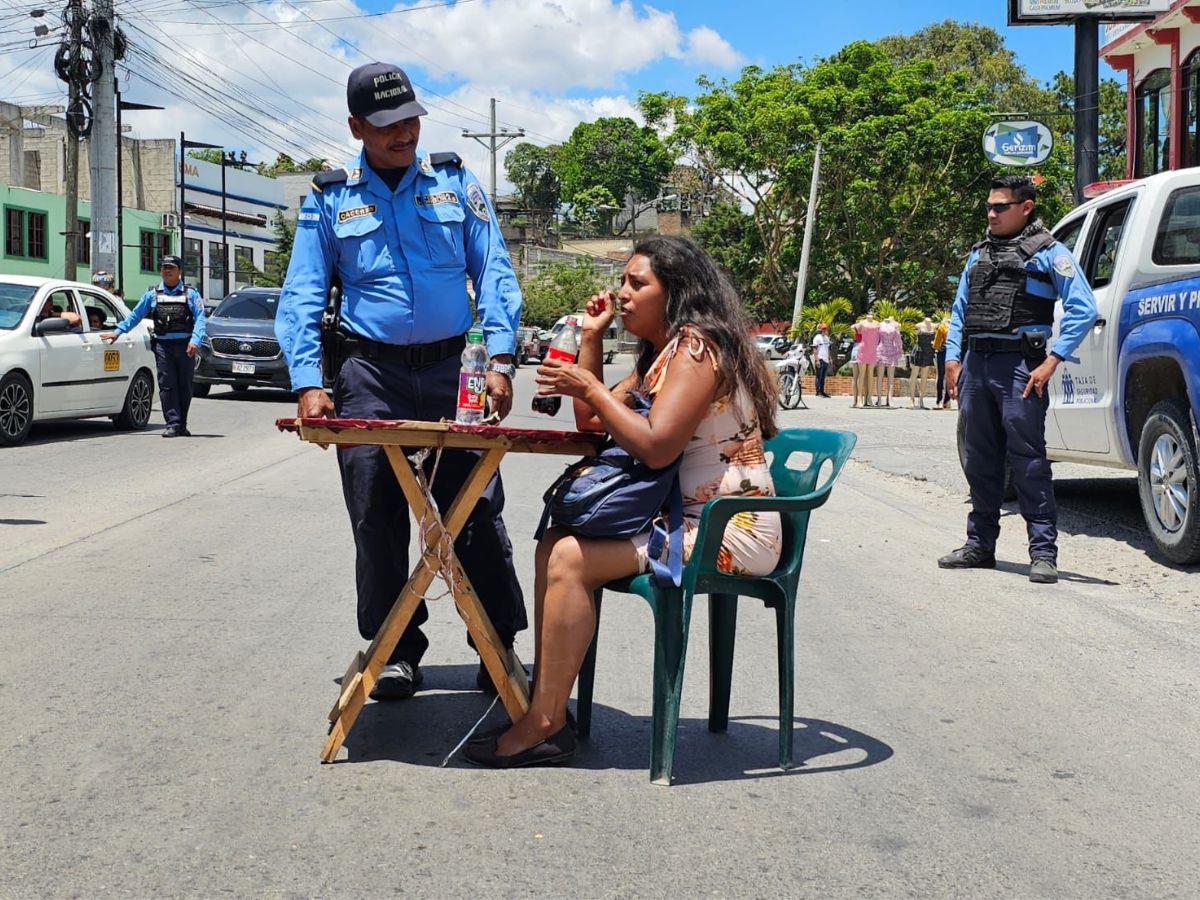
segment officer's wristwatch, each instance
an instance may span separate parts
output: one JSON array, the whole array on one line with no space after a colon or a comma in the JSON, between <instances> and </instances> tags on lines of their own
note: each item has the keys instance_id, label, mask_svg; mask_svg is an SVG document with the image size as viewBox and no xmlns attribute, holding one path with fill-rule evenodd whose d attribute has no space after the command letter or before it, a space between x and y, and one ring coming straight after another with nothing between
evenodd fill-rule
<instances>
[{"instance_id":1,"label":"officer's wristwatch","mask_svg":"<svg viewBox=\"0 0 1200 900\"><path fill-rule=\"evenodd\" d=\"M504 363L492 361L487 364L487 371L491 372L495 372L506 377L512 382L517 369L515 365L510 363Z\"/></svg>"}]
</instances>

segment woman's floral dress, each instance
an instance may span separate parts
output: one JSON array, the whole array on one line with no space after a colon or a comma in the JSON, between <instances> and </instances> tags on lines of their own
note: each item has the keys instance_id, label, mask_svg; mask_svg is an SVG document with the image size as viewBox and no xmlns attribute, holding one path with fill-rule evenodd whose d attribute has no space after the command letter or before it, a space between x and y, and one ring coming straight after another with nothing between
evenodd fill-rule
<instances>
[{"instance_id":1,"label":"woman's floral dress","mask_svg":"<svg viewBox=\"0 0 1200 900\"><path fill-rule=\"evenodd\" d=\"M773 484L764 453L763 440L754 405L742 391L715 399L684 451L679 475L684 503L684 561L690 557L696 538L700 514L706 501L719 496L774 496ZM782 526L778 512L740 512L730 520L723 537L717 560L720 571L736 574L761 575L774 571L782 552ZM692 329L685 327L663 350L645 376L640 387L650 398L657 394L664 383L669 363L681 349L697 361L707 359L716 371L720 371L714 349ZM648 553L649 534L633 538L642 572L649 570Z\"/></svg>"}]
</instances>

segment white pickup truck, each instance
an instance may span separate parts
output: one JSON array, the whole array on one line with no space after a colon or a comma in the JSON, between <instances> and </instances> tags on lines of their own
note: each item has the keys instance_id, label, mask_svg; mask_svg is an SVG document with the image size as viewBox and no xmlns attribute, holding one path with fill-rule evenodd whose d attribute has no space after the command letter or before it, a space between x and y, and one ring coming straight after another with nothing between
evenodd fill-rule
<instances>
[{"instance_id":1,"label":"white pickup truck","mask_svg":"<svg viewBox=\"0 0 1200 900\"><path fill-rule=\"evenodd\" d=\"M1096 295L1099 318L1072 360L1060 366L1052 384L1051 415L1047 418L1046 434L1050 459L1137 470L1142 509L1152 538L1166 558L1181 564L1200 562L1200 475L1197 453L1200 412L1200 167L1157 175L1123 184L1077 207L1052 229L1056 237L1073 251Z\"/></svg>"}]
</instances>

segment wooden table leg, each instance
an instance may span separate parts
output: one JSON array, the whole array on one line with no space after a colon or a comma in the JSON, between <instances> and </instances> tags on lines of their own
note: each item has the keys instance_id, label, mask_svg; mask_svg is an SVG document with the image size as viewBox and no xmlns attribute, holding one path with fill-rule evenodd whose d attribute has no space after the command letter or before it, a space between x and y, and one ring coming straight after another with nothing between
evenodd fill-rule
<instances>
[{"instance_id":1,"label":"wooden table leg","mask_svg":"<svg viewBox=\"0 0 1200 900\"><path fill-rule=\"evenodd\" d=\"M436 525L436 510L431 510L409 462L400 447L388 446L385 450L402 489L419 523L427 513L435 516L435 527L420 561L366 653L359 652L351 663L343 680L339 697L330 713L330 732L321 756L322 762L332 762L350 731L378 677L441 566L438 556L438 545L442 531ZM497 470L508 446L505 442L481 456L464 483L443 520L442 528L452 541L461 530L483 491ZM507 687L505 705L511 714L523 702L522 712L529 707L523 669L519 669L519 686L515 697L512 685L514 663L500 661L492 648L500 647L499 640L476 596L473 600L490 632L490 637L479 624L472 631L470 619L465 619L478 647L486 666L496 682ZM458 581L474 594L454 555L451 545L450 559L457 570Z\"/></svg>"}]
</instances>

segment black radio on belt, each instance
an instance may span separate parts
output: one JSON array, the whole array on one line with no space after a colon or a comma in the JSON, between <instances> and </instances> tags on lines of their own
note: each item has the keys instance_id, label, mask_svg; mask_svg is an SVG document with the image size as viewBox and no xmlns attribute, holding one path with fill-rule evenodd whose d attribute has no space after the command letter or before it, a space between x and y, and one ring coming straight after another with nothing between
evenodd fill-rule
<instances>
[{"instance_id":1,"label":"black radio on belt","mask_svg":"<svg viewBox=\"0 0 1200 900\"><path fill-rule=\"evenodd\" d=\"M325 310L321 320L322 373L325 388L331 388L346 357L345 345L347 337L340 327L340 319L342 300L342 283L339 275L335 274L331 284Z\"/></svg>"}]
</instances>

